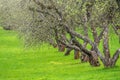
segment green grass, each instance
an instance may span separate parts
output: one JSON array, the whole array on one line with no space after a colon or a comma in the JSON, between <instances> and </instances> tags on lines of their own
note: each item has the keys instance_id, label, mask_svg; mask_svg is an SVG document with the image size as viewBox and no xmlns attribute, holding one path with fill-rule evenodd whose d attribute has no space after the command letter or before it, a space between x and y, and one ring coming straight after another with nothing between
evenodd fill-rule
<instances>
[{"instance_id":1,"label":"green grass","mask_svg":"<svg viewBox=\"0 0 120 80\"><path fill-rule=\"evenodd\" d=\"M69 56L63 56L63 53L56 51L58 50L51 47L48 45L43 45L39 48L35 49L25 49L24 50L22 41L19 40L16 34L16 32L12 31L8 31L2 30L0 27L0 80L120 80L120 58L118 61L116 65L116 67L112 68L105 69L101 63L101 66L99 67L92 67L88 64L90 63L80 63L80 60L74 60L73 58L73 54L72 54ZM120 47L119 43L118 45L117 42L116 37L113 37L116 39L111 40L111 44L110 47L112 47L110 52L114 52L116 48ZM115 45L112 45L113 44Z\"/></svg>"}]
</instances>

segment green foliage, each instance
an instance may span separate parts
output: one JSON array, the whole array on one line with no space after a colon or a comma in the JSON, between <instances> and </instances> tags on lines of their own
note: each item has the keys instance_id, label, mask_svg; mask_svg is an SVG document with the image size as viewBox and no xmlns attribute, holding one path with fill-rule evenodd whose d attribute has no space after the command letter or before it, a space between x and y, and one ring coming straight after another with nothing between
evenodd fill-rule
<instances>
[{"instance_id":1,"label":"green foliage","mask_svg":"<svg viewBox=\"0 0 120 80\"><path fill-rule=\"evenodd\" d=\"M53 27L54 29L56 25L59 31L61 31L62 26L59 26L59 23L64 23L73 28L77 26L82 27L84 23L84 19L82 18L86 17L87 11L86 12L87 7L85 6L90 5L92 5L93 6L89 8L89 11L91 15L91 17L88 23L89 25L92 20L98 27L98 25L102 25L102 22L107 19L106 16L109 12L108 8L113 7L116 9L113 11L114 16L113 20L115 24L119 24L120 22L120 16L119 12L115 12L118 7L115 0L51 0L36 0L37 2L41 2L43 5L48 6L53 6L54 3L54 5L62 15L63 19L62 21L58 20L60 19L60 17L56 12L55 10L51 9L40 9L42 8L33 1L35 0L10 0L12 1L4 0L0 0L0 10L1 8L0 17L0 24L3 26L9 26L16 27L21 32L26 44L24 45L30 46L35 44L39 44L42 42L49 42L49 39L54 39L55 35L54 34ZM28 10L32 7L33 11ZM55 17L52 17L50 14L51 14ZM50 2L54 1L53 2L53 3ZM49 14L45 14L48 13L50 13ZM40 11L42 12L39 12ZM78 23L80 24L77 24Z\"/></svg>"}]
</instances>

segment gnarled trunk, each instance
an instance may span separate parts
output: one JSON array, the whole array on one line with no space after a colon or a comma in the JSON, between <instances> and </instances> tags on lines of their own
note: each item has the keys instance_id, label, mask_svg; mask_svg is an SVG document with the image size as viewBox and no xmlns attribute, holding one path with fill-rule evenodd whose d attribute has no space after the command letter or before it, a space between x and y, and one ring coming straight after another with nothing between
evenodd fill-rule
<instances>
[{"instance_id":1,"label":"gnarled trunk","mask_svg":"<svg viewBox=\"0 0 120 80\"><path fill-rule=\"evenodd\" d=\"M89 60L89 56L85 54L82 53L80 57L82 64L84 62L88 62Z\"/></svg>"},{"instance_id":2,"label":"gnarled trunk","mask_svg":"<svg viewBox=\"0 0 120 80\"><path fill-rule=\"evenodd\" d=\"M60 43L59 42L59 47L58 48L60 52L64 52L66 47L66 46Z\"/></svg>"},{"instance_id":3,"label":"gnarled trunk","mask_svg":"<svg viewBox=\"0 0 120 80\"><path fill-rule=\"evenodd\" d=\"M70 48L67 48L67 49L64 55L66 56L71 54L69 53L74 49Z\"/></svg>"},{"instance_id":4,"label":"gnarled trunk","mask_svg":"<svg viewBox=\"0 0 120 80\"><path fill-rule=\"evenodd\" d=\"M80 51L76 50L74 50L74 59L79 59L80 57Z\"/></svg>"},{"instance_id":5,"label":"gnarled trunk","mask_svg":"<svg viewBox=\"0 0 120 80\"><path fill-rule=\"evenodd\" d=\"M94 66L100 66L99 59L98 61L98 56L95 51L91 51L91 55L89 57L89 63Z\"/></svg>"}]
</instances>

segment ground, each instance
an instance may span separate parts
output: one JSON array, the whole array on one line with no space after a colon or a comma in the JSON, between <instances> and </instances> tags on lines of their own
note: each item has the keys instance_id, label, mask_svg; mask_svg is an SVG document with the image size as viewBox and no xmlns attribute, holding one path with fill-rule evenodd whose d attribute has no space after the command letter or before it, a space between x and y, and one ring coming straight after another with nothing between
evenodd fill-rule
<instances>
[{"instance_id":1,"label":"ground","mask_svg":"<svg viewBox=\"0 0 120 80\"><path fill-rule=\"evenodd\" d=\"M1 28L0 29L0 80L120 80L120 58L118 61L115 67L106 69L102 64L102 62L100 67L93 67L88 64L90 63L81 63L79 59L78 60L74 60L73 57L73 53L69 56L63 56L63 53L57 51L57 49L55 49L52 47L46 44L45 44L40 47L36 49L34 48L32 49L28 48L24 48L22 41L19 38L14 31L6 31ZM111 45L109 46L114 48L111 48L111 52L114 52L114 49L120 47L119 44L116 43L116 39L114 38L115 39L111 40ZM116 45L112 45L112 43L114 44Z\"/></svg>"}]
</instances>

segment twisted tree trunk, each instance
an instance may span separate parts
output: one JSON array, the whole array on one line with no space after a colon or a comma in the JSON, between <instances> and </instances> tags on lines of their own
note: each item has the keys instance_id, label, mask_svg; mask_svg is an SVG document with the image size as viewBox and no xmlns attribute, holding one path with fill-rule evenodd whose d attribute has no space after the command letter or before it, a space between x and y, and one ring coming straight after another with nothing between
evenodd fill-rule
<instances>
[{"instance_id":1,"label":"twisted tree trunk","mask_svg":"<svg viewBox=\"0 0 120 80\"><path fill-rule=\"evenodd\" d=\"M105 22L104 25L104 27L106 27L103 38L103 50L105 57L105 61L104 66L107 67L111 66L112 60L111 61L110 56L109 43L109 30L107 22Z\"/></svg>"}]
</instances>

